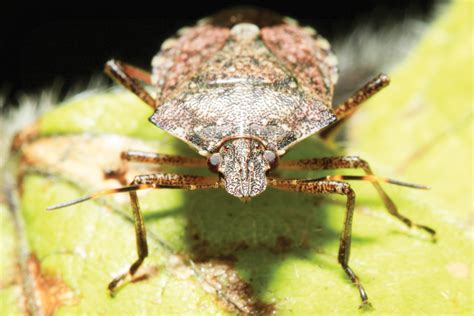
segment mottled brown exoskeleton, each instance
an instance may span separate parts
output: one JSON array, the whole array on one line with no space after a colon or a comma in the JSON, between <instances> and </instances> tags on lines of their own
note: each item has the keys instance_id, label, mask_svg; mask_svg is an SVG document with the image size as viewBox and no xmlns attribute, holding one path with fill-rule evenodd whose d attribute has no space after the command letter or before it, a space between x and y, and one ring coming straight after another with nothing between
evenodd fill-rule
<instances>
[{"instance_id":1,"label":"mottled brown exoskeleton","mask_svg":"<svg viewBox=\"0 0 474 316\"><path fill-rule=\"evenodd\" d=\"M187 143L207 159L201 159L132 151L122 153L122 160L183 166L208 167L216 176L197 176L163 173L136 176L129 186L101 191L77 200L50 207L56 209L110 193L129 192L134 216L138 251L138 258L125 273L112 280L108 287L112 294L116 287L134 274L148 254L145 228L138 201L136 191L151 188L177 188L193 190L223 187L230 194L244 201L261 193L269 186L279 189L311 193L327 193L345 195L347 199L346 214L340 241L338 260L342 267L359 291L363 306L369 304L367 295L359 279L349 266L352 218L354 210L355 194L350 185L342 180L364 180L372 182L389 212L408 226L420 228L435 236L434 230L426 226L416 224L399 213L395 205L379 184L383 182L418 188L424 187L374 176L367 162L355 156L328 157L280 162L280 158L293 145L318 132L330 133L353 113L361 103L388 84L388 77L382 74L368 83L342 104L332 109L333 90L338 78L337 61L327 41L313 30L301 27L292 20L267 11L246 9L224 11L201 21L194 27L183 29L177 36L164 42L160 51L152 60L152 74L116 60L108 61L105 72L154 109L150 122ZM277 168L316 170L355 168L364 170L367 176L331 176L315 179L283 179L269 176L269 171ZM142 84L153 86L157 96L153 97Z\"/></svg>"}]
</instances>

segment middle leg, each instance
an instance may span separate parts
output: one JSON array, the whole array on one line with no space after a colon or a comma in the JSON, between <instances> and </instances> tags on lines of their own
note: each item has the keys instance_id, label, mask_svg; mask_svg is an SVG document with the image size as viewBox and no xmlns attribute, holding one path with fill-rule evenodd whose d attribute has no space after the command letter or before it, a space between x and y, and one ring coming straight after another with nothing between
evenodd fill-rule
<instances>
[{"instance_id":1,"label":"middle leg","mask_svg":"<svg viewBox=\"0 0 474 316\"><path fill-rule=\"evenodd\" d=\"M364 160L356 156L342 156L338 157L332 157L308 159L284 161L280 161L280 168L298 170L318 170L341 169L362 169L367 175L372 177L371 182L381 198L388 212L409 227L415 227L423 230L429 233L434 240L435 236L435 230L427 226L415 223L411 220L399 212L395 204L382 187L373 173L368 163ZM396 184L407 185L396 181L390 180L389 182Z\"/></svg>"},{"instance_id":2,"label":"middle leg","mask_svg":"<svg viewBox=\"0 0 474 316\"><path fill-rule=\"evenodd\" d=\"M107 179L117 179L122 185L126 185L127 182L125 176L127 172L127 167L126 162L137 162L161 165L167 165L185 167L200 167L202 168L207 167L206 159L198 158L163 154L148 152L130 150L128 151L123 151L120 156L121 162L117 169L108 169L104 170L104 177Z\"/></svg>"},{"instance_id":3,"label":"middle leg","mask_svg":"<svg viewBox=\"0 0 474 316\"><path fill-rule=\"evenodd\" d=\"M125 151L121 153L121 159L127 161L141 162L146 163L163 164L176 166L189 167L206 167L207 163L205 159L201 158L188 157L155 153L138 151Z\"/></svg>"}]
</instances>

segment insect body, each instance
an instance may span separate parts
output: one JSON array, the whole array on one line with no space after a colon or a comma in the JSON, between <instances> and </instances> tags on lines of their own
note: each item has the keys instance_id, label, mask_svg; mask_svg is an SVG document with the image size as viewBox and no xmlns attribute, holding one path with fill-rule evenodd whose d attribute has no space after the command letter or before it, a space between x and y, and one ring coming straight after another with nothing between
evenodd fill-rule
<instances>
[{"instance_id":1,"label":"insect body","mask_svg":"<svg viewBox=\"0 0 474 316\"><path fill-rule=\"evenodd\" d=\"M148 254L144 222L140 211L136 191L149 188L170 188L193 189L224 188L228 193L245 201L261 193L269 186L279 189L312 193L328 193L345 195L347 199L345 220L341 236L338 260L345 272L358 288L363 305L369 304L367 295L361 283L349 266L351 226L356 194L345 180L364 180L372 182L390 213L410 227L419 227L434 236L435 232L431 228L416 224L399 213L395 205L381 187L379 181L417 188L426 187L373 176L368 163L357 157L347 156L285 161L278 159L292 146L303 139L324 129L325 135L352 114L361 103L388 84L388 76L380 75L363 87L344 103L332 109L333 88L337 81L337 63L328 43L324 38L276 14L261 10L247 10L224 11L202 21L194 27L183 30L178 37L166 41L152 62L153 70L152 74L113 59L106 64L106 72L153 108L154 112L150 119L151 123L186 142L207 159L202 159L129 151L122 154L123 160L197 167L207 166L216 176L195 176L164 173L136 176L129 186L106 190L69 202L50 207L54 209L78 203L101 195L119 192L129 192L136 225L138 257L127 272L114 279L108 286L111 293L120 284L135 273ZM306 169L313 170L355 168L363 169L367 176L331 176L315 179L283 179L270 176L269 171L276 169ZM142 83L154 86L156 94L155 98L146 91Z\"/></svg>"}]
</instances>

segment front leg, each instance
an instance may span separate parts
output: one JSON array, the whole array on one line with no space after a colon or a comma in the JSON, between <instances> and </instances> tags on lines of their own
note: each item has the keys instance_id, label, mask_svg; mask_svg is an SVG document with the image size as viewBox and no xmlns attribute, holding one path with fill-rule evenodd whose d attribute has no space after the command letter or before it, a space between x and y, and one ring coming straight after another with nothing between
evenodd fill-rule
<instances>
[{"instance_id":1,"label":"front leg","mask_svg":"<svg viewBox=\"0 0 474 316\"><path fill-rule=\"evenodd\" d=\"M161 174L142 175L135 177L130 185L147 186L151 186L154 188L176 188L192 190L198 189L217 188L219 185L217 179L213 177L207 177L183 175L171 174ZM132 278L135 273L141 265L148 254L148 250L146 236L146 231L138 200L136 191L131 191L129 194L135 222L135 228L137 247L138 259L130 266L129 270L111 281L108 288L112 296L116 288L128 278Z\"/></svg>"},{"instance_id":2,"label":"front leg","mask_svg":"<svg viewBox=\"0 0 474 316\"><path fill-rule=\"evenodd\" d=\"M129 186L113 189L108 189L97 192L72 201L48 207L48 211L72 205L102 196L116 193L129 192L134 219L138 258L130 267L128 271L115 278L109 283L108 288L111 295L114 295L116 288L128 279L131 279L148 255L148 250L145 227L143 217L141 213L136 191L146 189L152 189L168 188L194 190L199 189L218 188L220 184L219 180L215 177L185 175L161 173L145 175L136 176Z\"/></svg>"},{"instance_id":3,"label":"front leg","mask_svg":"<svg viewBox=\"0 0 474 316\"><path fill-rule=\"evenodd\" d=\"M130 267L128 271L115 278L108 284L108 289L112 297L115 293L116 287L126 280L127 276L128 277L132 278L135 273L148 255L148 248L146 234L146 229L144 223L143 217L141 213L138 199L136 191L129 192L131 205L132 207L134 219L136 239L138 258ZM131 185L135 185L142 184L140 176L134 179L131 183Z\"/></svg>"},{"instance_id":4,"label":"front leg","mask_svg":"<svg viewBox=\"0 0 474 316\"><path fill-rule=\"evenodd\" d=\"M365 306L371 306L368 300L368 296L358 277L349 266L349 262L351 245L351 241L352 221L354 212L355 198L355 193L348 183L336 181L322 181L316 180L312 181L292 180L278 179L272 178L268 180L270 185L278 189L316 194L317 193L324 193L345 195L347 197L346 208L346 212L342 232L340 238L340 244L338 257L338 261L351 280L357 287L362 301L361 308Z\"/></svg>"},{"instance_id":5,"label":"front leg","mask_svg":"<svg viewBox=\"0 0 474 316\"><path fill-rule=\"evenodd\" d=\"M280 161L280 168L298 170L318 170L341 169L362 169L367 175L372 177L371 182L381 198L388 212L409 227L415 227L423 230L430 234L435 241L436 230L424 225L415 223L413 221L401 214L393 201L383 189L378 181L378 177L375 177L368 163L364 160L356 156L342 156L340 157L332 157L308 159L285 161ZM391 180L386 181L388 182L401 185L416 187L402 182ZM334 176L334 180L339 176Z\"/></svg>"}]
</instances>

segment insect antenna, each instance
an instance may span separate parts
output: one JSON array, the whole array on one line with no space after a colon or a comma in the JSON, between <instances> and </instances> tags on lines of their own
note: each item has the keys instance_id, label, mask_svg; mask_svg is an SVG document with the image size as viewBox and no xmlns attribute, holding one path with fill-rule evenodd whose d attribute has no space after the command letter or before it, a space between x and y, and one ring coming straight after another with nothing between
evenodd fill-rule
<instances>
[{"instance_id":1,"label":"insect antenna","mask_svg":"<svg viewBox=\"0 0 474 316\"><path fill-rule=\"evenodd\" d=\"M306 179L301 181L305 182L323 180L329 181L352 180L356 180L374 182L383 182L395 185L401 186L418 189L422 189L426 190L431 188L428 186L417 184L412 183L404 182L397 180L387 178L379 177L372 175L355 176L351 175L331 175L329 176L313 179Z\"/></svg>"},{"instance_id":2,"label":"insect antenna","mask_svg":"<svg viewBox=\"0 0 474 316\"><path fill-rule=\"evenodd\" d=\"M102 190L89 195L84 196L67 202L61 203L51 206L47 207L47 210L54 210L74 205L89 200L94 199L101 196L118 193L128 192L146 189L153 188L156 186L153 184L142 184L138 185L134 185L126 186L118 188L108 189Z\"/></svg>"}]
</instances>

